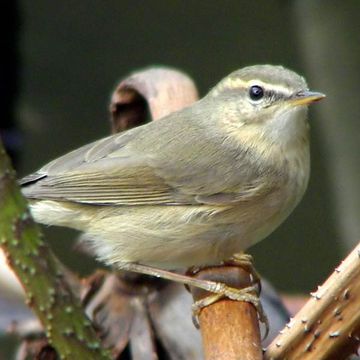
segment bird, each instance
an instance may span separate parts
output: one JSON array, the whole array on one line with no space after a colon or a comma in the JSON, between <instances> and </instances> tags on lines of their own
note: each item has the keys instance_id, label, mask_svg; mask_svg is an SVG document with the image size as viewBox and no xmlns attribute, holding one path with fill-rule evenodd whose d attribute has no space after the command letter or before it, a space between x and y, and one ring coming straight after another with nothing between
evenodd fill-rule
<instances>
[{"instance_id":1,"label":"bird","mask_svg":"<svg viewBox=\"0 0 360 360\"><path fill-rule=\"evenodd\" d=\"M43 224L70 227L83 232L98 259L115 268L159 277L199 287L216 294L234 299L244 299L239 293L224 284L192 278L173 270L218 264L267 237L287 218L300 201L307 187L310 171L309 126L307 116L308 105L325 97L323 93L310 91L304 78L283 66L267 65L254 65L237 70L223 79L196 103L153 122L95 141L56 159L20 181L23 193L29 201L32 215L36 221Z\"/></svg>"}]
</instances>

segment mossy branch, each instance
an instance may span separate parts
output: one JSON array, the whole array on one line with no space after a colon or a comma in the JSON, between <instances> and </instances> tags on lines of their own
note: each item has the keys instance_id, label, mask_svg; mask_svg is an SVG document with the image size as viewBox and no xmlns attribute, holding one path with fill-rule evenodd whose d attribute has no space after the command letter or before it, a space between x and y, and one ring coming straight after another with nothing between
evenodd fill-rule
<instances>
[{"instance_id":1,"label":"mossy branch","mask_svg":"<svg viewBox=\"0 0 360 360\"><path fill-rule=\"evenodd\" d=\"M66 280L60 264L43 240L39 228L34 222L30 214L25 201L17 185L15 172L12 168L8 157L0 140L0 245L6 254L8 263L17 275L25 290L28 304L34 311L42 323L49 342L57 351L61 359L110 359L106 351L102 349L90 322L84 314L78 300L74 297Z\"/></svg>"}]
</instances>

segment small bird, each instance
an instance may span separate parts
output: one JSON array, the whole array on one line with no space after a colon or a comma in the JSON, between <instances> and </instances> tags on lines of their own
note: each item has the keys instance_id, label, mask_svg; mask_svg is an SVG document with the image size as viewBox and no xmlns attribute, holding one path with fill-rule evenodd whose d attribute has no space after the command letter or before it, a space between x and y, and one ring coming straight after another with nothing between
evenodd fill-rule
<instances>
[{"instance_id":1,"label":"small bird","mask_svg":"<svg viewBox=\"0 0 360 360\"><path fill-rule=\"evenodd\" d=\"M197 279L169 271L191 267L218 264L268 236L284 221L300 201L308 184L310 164L307 105L325 97L322 93L309 91L304 78L281 66L257 65L246 67L234 72L222 80L203 98L192 105L154 122L90 143L51 162L35 173L24 178L21 182L23 194L29 199L32 213L36 221L44 224L70 227L84 232L99 259L117 268L161 277L200 287L206 290L236 299L236 294L221 284Z\"/></svg>"}]
</instances>

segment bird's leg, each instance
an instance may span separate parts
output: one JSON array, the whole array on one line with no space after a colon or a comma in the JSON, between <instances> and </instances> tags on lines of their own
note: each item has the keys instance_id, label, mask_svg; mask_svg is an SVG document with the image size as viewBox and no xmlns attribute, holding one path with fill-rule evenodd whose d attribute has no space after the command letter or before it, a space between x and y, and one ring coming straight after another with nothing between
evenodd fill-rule
<instances>
[{"instance_id":1,"label":"bird's leg","mask_svg":"<svg viewBox=\"0 0 360 360\"><path fill-rule=\"evenodd\" d=\"M192 309L193 310L193 314L196 318L202 308L207 306L217 301L222 298L226 298L237 301L244 301L252 303L254 305L258 312L260 320L265 323L265 324L268 329L268 322L261 305L258 295L257 287L252 286L241 289L234 288L229 286L224 283L201 279L194 278L189 276L171 272L166 270L160 269L145 265L134 263L117 263L117 265L120 269L157 277L184 284L184 285L196 287L212 293L213 294L195 302Z\"/></svg>"},{"instance_id":2,"label":"bird's leg","mask_svg":"<svg viewBox=\"0 0 360 360\"><path fill-rule=\"evenodd\" d=\"M238 301L244 301L252 303L257 310L260 321L264 323L266 328L266 333L265 337L267 336L269 329L269 322L259 299L259 295L261 291L261 282L260 276L256 270L253 263L253 258L251 255L243 253L237 253L227 260L218 265L204 266L193 267L187 271L187 274L194 275L201 271L206 269L227 266L232 266L239 267L249 274L254 285L241 289L237 289L238 293ZM227 296L217 293L206 297L193 303L193 319L195 324L197 324L197 318L202 308L212 304Z\"/></svg>"},{"instance_id":3,"label":"bird's leg","mask_svg":"<svg viewBox=\"0 0 360 360\"><path fill-rule=\"evenodd\" d=\"M169 280L184 284L184 285L193 286L204 290L210 292L217 294L221 294L223 296L233 300L237 300L237 293L238 289L230 287L223 283L206 280L197 279L192 277L149 266L135 263L116 263L117 267L121 270L125 270L152 276Z\"/></svg>"}]
</instances>

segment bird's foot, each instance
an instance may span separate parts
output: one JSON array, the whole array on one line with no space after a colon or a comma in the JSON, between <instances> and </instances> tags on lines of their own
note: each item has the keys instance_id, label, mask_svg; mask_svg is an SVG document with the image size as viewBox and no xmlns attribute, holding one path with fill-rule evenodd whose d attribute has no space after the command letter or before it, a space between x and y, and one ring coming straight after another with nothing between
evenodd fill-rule
<instances>
[{"instance_id":1,"label":"bird's foot","mask_svg":"<svg viewBox=\"0 0 360 360\"><path fill-rule=\"evenodd\" d=\"M257 285L258 287L258 293L262 292L261 291L261 279L259 274L255 268L253 259L252 255L244 253L238 253L233 255L230 259L223 262L223 265L238 266L245 270L246 272L250 274L253 283Z\"/></svg>"},{"instance_id":2,"label":"bird's foot","mask_svg":"<svg viewBox=\"0 0 360 360\"><path fill-rule=\"evenodd\" d=\"M199 325L198 317L202 309L222 299L227 298L236 301L242 301L251 303L257 311L258 315L260 321L263 322L266 328L266 333L265 337L267 336L269 329L269 324L268 319L264 311L261 303L259 298L258 287L256 286L250 286L245 288L239 289L230 287L223 283L217 283L218 287L218 291L201 299L196 301L192 306L192 310L193 322L198 329Z\"/></svg>"}]
</instances>

